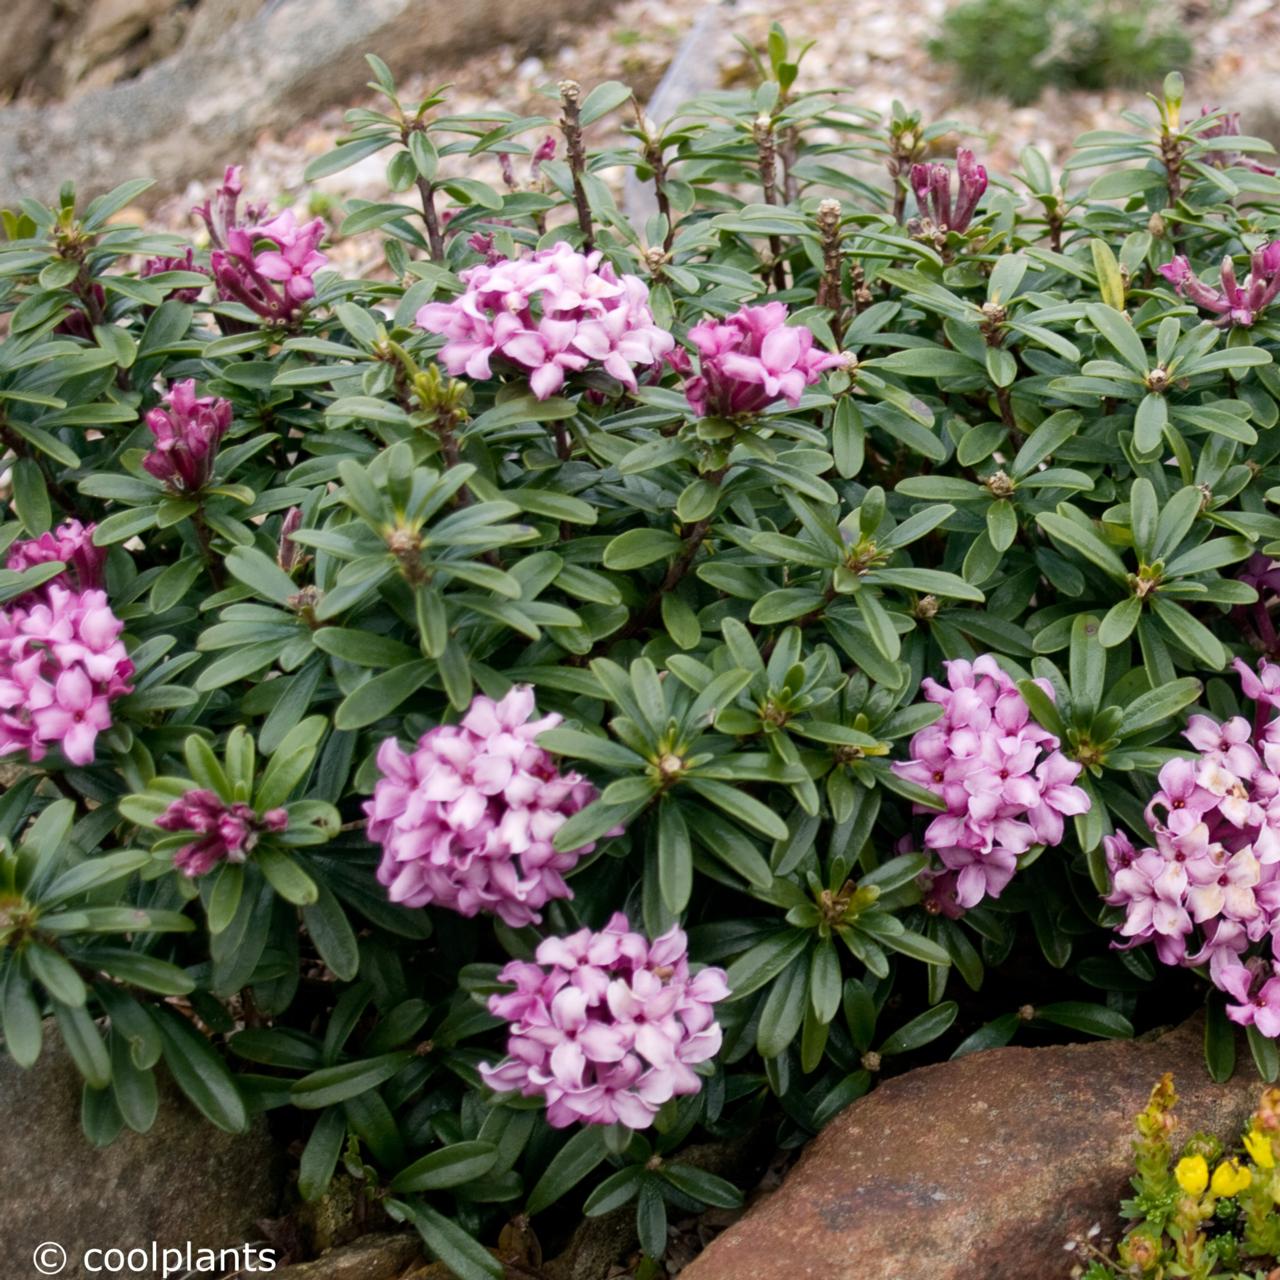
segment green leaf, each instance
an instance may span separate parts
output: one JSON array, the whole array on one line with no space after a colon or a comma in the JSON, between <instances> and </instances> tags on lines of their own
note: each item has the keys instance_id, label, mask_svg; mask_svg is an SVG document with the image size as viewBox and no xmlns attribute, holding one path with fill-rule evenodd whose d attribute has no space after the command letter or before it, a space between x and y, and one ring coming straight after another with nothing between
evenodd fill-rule
<instances>
[{"instance_id":1,"label":"green leaf","mask_svg":"<svg viewBox=\"0 0 1280 1280\"><path fill-rule=\"evenodd\" d=\"M589 1126L576 1131L553 1157L531 1192L525 1206L529 1214L536 1214L546 1209L566 1195L601 1164L608 1154L601 1129L597 1126Z\"/></svg>"},{"instance_id":2,"label":"green leaf","mask_svg":"<svg viewBox=\"0 0 1280 1280\"><path fill-rule=\"evenodd\" d=\"M392 1215L408 1221L415 1227L429 1250L459 1280L501 1280L505 1272L504 1266L460 1226L429 1207L418 1202L389 1199L386 1206Z\"/></svg>"},{"instance_id":3,"label":"green leaf","mask_svg":"<svg viewBox=\"0 0 1280 1280\"><path fill-rule=\"evenodd\" d=\"M889 1035L880 1046L880 1053L884 1055L907 1053L926 1045L945 1033L956 1019L960 1008L954 1001L947 1001L925 1011Z\"/></svg>"},{"instance_id":4,"label":"green leaf","mask_svg":"<svg viewBox=\"0 0 1280 1280\"><path fill-rule=\"evenodd\" d=\"M809 966L804 956L796 956L774 982L761 1010L756 1039L757 1048L762 1057L771 1058L783 1054L799 1032L806 1004L805 994L808 981Z\"/></svg>"},{"instance_id":5,"label":"green leaf","mask_svg":"<svg viewBox=\"0 0 1280 1280\"><path fill-rule=\"evenodd\" d=\"M649 528L637 528L625 532L612 539L604 550L603 563L607 569L622 571L637 569L677 553L683 546L681 539L669 531Z\"/></svg>"},{"instance_id":6,"label":"green leaf","mask_svg":"<svg viewBox=\"0 0 1280 1280\"><path fill-rule=\"evenodd\" d=\"M1133 1025L1121 1014L1104 1006L1086 1002L1068 1001L1034 1007L1037 1019L1045 1021L1090 1035L1107 1038L1133 1038Z\"/></svg>"},{"instance_id":7,"label":"green leaf","mask_svg":"<svg viewBox=\"0 0 1280 1280\"><path fill-rule=\"evenodd\" d=\"M1135 451L1139 457L1147 458L1156 454L1160 449L1168 418L1168 404L1163 394L1147 393L1140 402L1136 413L1133 443Z\"/></svg>"},{"instance_id":8,"label":"green leaf","mask_svg":"<svg viewBox=\"0 0 1280 1280\"><path fill-rule=\"evenodd\" d=\"M425 1155L395 1175L390 1182L390 1189L395 1193L418 1192L460 1186L484 1175L495 1165L498 1155L497 1148L490 1143L478 1141L466 1141L455 1143Z\"/></svg>"},{"instance_id":9,"label":"green leaf","mask_svg":"<svg viewBox=\"0 0 1280 1280\"><path fill-rule=\"evenodd\" d=\"M321 1113L314 1126L301 1155L297 1188L305 1201L313 1201L323 1195L329 1186L347 1134L346 1119L341 1107L334 1107Z\"/></svg>"},{"instance_id":10,"label":"green leaf","mask_svg":"<svg viewBox=\"0 0 1280 1280\"><path fill-rule=\"evenodd\" d=\"M607 81L595 86L582 102L579 109L579 122L584 127L591 124L626 103L632 96L632 89L626 84L616 81Z\"/></svg>"},{"instance_id":11,"label":"green leaf","mask_svg":"<svg viewBox=\"0 0 1280 1280\"><path fill-rule=\"evenodd\" d=\"M307 931L328 968L342 981L350 981L357 975L360 960L357 939L344 910L336 896L322 883L318 888L315 903L303 908L302 918Z\"/></svg>"},{"instance_id":12,"label":"green leaf","mask_svg":"<svg viewBox=\"0 0 1280 1280\"><path fill-rule=\"evenodd\" d=\"M1209 997L1206 1007L1204 1049L1206 1065L1213 1080L1221 1084L1229 1080L1234 1073L1236 1056L1235 1035L1235 1025L1227 1018L1222 998L1215 993Z\"/></svg>"},{"instance_id":13,"label":"green leaf","mask_svg":"<svg viewBox=\"0 0 1280 1280\"><path fill-rule=\"evenodd\" d=\"M234 1081L224 1062L204 1037L182 1018L166 1009L158 1009L153 1011L161 1031L165 1063L179 1087L202 1114L218 1128L231 1132L244 1132L248 1129L249 1117Z\"/></svg>"},{"instance_id":14,"label":"green leaf","mask_svg":"<svg viewBox=\"0 0 1280 1280\"><path fill-rule=\"evenodd\" d=\"M743 1201L742 1193L729 1181L705 1170L677 1162L667 1162L661 1169L661 1176L679 1191L706 1205L720 1208L731 1209L740 1207Z\"/></svg>"},{"instance_id":15,"label":"green leaf","mask_svg":"<svg viewBox=\"0 0 1280 1280\"><path fill-rule=\"evenodd\" d=\"M359 1095L384 1083L401 1070L414 1059L412 1052L403 1051L320 1069L295 1082L290 1091L294 1105L304 1109L320 1109Z\"/></svg>"}]
</instances>

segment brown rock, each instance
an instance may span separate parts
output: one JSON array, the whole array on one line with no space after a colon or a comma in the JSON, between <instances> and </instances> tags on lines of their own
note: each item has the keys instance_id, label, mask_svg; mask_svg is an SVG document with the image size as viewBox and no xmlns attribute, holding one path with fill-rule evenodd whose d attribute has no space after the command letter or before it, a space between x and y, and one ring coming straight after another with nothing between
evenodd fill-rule
<instances>
[{"instance_id":1,"label":"brown rock","mask_svg":"<svg viewBox=\"0 0 1280 1280\"><path fill-rule=\"evenodd\" d=\"M0 46L0 97L7 97L15 93L33 73L46 55L56 27L56 7L47 0L10 0L5 8L5 37Z\"/></svg>"},{"instance_id":2,"label":"brown rock","mask_svg":"<svg viewBox=\"0 0 1280 1280\"><path fill-rule=\"evenodd\" d=\"M278 1280L399 1280L415 1262L421 1262L425 1269L420 1242L416 1235L403 1233L383 1233L364 1237L351 1244L336 1249L313 1261L279 1269L274 1274Z\"/></svg>"},{"instance_id":3,"label":"brown rock","mask_svg":"<svg viewBox=\"0 0 1280 1280\"><path fill-rule=\"evenodd\" d=\"M57 1274L71 1280L90 1280L94 1261L84 1259L90 1249L185 1248L189 1241L194 1249L240 1248L261 1239L256 1223L274 1212L278 1198L279 1155L260 1119L247 1134L235 1135L215 1129L172 1088L162 1088L159 1112L148 1135L125 1132L105 1150L92 1147L80 1129L82 1081L52 1028L47 1026L42 1057L26 1072L0 1053L0 1214L0 1276L8 1280L37 1274L30 1262L38 1246L51 1243L66 1250L66 1264Z\"/></svg>"},{"instance_id":4,"label":"brown rock","mask_svg":"<svg viewBox=\"0 0 1280 1280\"><path fill-rule=\"evenodd\" d=\"M148 32L152 24L170 8L170 0L92 0L65 60L65 74L69 85L83 81L93 70L114 60L132 43Z\"/></svg>"},{"instance_id":5,"label":"brown rock","mask_svg":"<svg viewBox=\"0 0 1280 1280\"><path fill-rule=\"evenodd\" d=\"M1132 1122L1162 1072L1174 1072L1183 1135L1204 1129L1235 1141L1262 1088L1249 1062L1224 1086L1209 1080L1202 1058L1202 1023L1195 1019L1164 1036L1140 1042L1106 1042L1039 1049L1004 1048L921 1069L890 1080L840 1114L814 1141L781 1187L725 1232L682 1275L685 1280L1032 1280L1066 1280L1074 1259L1063 1247L1101 1222L1104 1235L1117 1231L1119 1202L1128 1192Z\"/></svg>"},{"instance_id":6,"label":"brown rock","mask_svg":"<svg viewBox=\"0 0 1280 1280\"><path fill-rule=\"evenodd\" d=\"M597 18L609 5L608 0L541 0L535 5L514 4L507 0L473 0L464 6L444 0L277 0L211 39L184 43L178 52L122 82L86 91L66 102L45 106L16 105L0 108L0 208L24 195L53 200L62 182L72 179L83 196L93 196L131 175L155 179L160 193L240 159L245 148L264 130L287 127L335 102L350 102L370 79L365 53L380 54L397 74L431 68L433 76L471 50L508 40L530 48L559 21Z\"/></svg>"}]
</instances>

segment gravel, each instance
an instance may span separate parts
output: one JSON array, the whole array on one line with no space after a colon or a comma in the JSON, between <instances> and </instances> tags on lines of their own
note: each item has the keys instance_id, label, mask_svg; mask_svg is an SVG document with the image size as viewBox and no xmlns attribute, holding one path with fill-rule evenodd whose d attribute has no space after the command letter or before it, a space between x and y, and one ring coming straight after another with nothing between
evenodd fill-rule
<instances>
[{"instance_id":1,"label":"gravel","mask_svg":"<svg viewBox=\"0 0 1280 1280\"><path fill-rule=\"evenodd\" d=\"M948 68L933 61L924 49L948 8L947 0L759 0L627 0L601 6L600 21L587 27L562 27L536 53L505 44L449 67L437 67L401 86L408 101L442 83L451 84L446 112L498 108L529 114L558 115L556 82L568 76L588 88L602 80L624 80L647 104L680 51L686 52L654 106L686 87L691 91L750 82L750 64L734 35L761 47L771 21L781 21L794 42L816 41L803 63L798 87L849 86L851 101L886 113L896 97L927 120L954 119L964 130L946 142L966 141L993 170L1009 172L1023 146L1034 144L1056 165L1069 152L1073 139L1088 129L1119 127L1121 111L1147 106L1142 91L1070 92L1048 90L1036 104L1016 109L999 100L976 100L955 85ZM1244 131L1269 134L1280 119L1280 6L1266 0L1209 0L1188 0L1181 11L1195 49L1194 65L1187 69L1187 110L1217 103L1244 111ZM312 185L303 182L308 161L331 148L343 131L343 107L336 107L279 135L264 135L244 158L247 193L255 198L325 210L349 198L385 199L384 161L377 156ZM152 225L190 229L189 209L219 177L211 173L208 185L195 184L151 213ZM336 243L333 254L347 270L376 270L382 254L377 235ZM594 126L590 141L608 141L614 119ZM482 168L471 175L497 182L497 172ZM621 190L623 174L606 174Z\"/></svg>"}]
</instances>

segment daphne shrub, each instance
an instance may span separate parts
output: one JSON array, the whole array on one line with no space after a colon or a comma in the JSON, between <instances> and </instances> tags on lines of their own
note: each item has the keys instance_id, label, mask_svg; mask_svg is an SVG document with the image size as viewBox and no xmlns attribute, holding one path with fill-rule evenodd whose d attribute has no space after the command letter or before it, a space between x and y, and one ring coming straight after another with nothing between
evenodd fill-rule
<instances>
[{"instance_id":1,"label":"daphne shrub","mask_svg":"<svg viewBox=\"0 0 1280 1280\"><path fill-rule=\"evenodd\" d=\"M630 1204L650 1270L666 1250L668 1214L737 1206L742 1192L707 1152L797 1147L883 1073L1012 1041L1134 1034L1209 999L1208 1066L1231 1072L1240 1022L1261 1074L1276 1078L1276 677L1280 470L1276 179L1234 120L1182 112L1178 77L1122 131L1086 136L1062 173L1028 149L1015 175L988 174L979 154L939 157L949 124L860 111L843 92L800 88L798 57L775 29L753 87L699 97L662 127L628 113L618 146L591 149L597 123L631 102L624 85L561 86L557 123L498 112L451 114L441 93L410 105L371 58L386 110L351 112L349 137L310 166L316 177L380 153L388 158L386 200L348 201L334 226L243 203L236 169L200 210L193 243L118 223L146 184L6 212L0 255L0 430L7 499L0 528L0 1024L7 1053L34 1070L55 1033L84 1076L83 1125L95 1144L153 1124L162 1070L217 1127L240 1131L260 1112L297 1151L302 1199L354 1181L369 1211L407 1221L462 1280L552 1256L580 1218ZM386 269L345 279L325 246L354 234L380 236ZM624 218L605 180L628 166L653 193L651 218Z\"/></svg>"}]
</instances>

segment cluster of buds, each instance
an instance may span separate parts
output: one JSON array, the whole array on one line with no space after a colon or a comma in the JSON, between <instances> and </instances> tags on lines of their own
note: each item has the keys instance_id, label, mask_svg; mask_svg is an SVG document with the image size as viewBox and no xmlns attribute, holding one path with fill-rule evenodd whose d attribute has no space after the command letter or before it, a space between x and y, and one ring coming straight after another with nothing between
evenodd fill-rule
<instances>
[{"instance_id":1,"label":"cluster of buds","mask_svg":"<svg viewBox=\"0 0 1280 1280\"><path fill-rule=\"evenodd\" d=\"M795 407L806 388L817 383L824 372L845 364L845 355L815 349L813 332L803 325L787 325L788 307L779 301L746 307L722 320L708 319L690 328L688 336L698 353L698 370L695 375L685 350L676 348L667 359L678 371L686 374L684 392L691 407L700 417L741 418L756 415L780 399Z\"/></svg>"},{"instance_id":2,"label":"cluster of buds","mask_svg":"<svg viewBox=\"0 0 1280 1280\"><path fill-rule=\"evenodd\" d=\"M1016 871L1017 858L1035 845L1057 845L1063 840L1065 816L1082 814L1090 808L1088 793L1074 784L1083 767L1060 753L1058 739L1032 719L1029 707L1016 685L989 654L973 660L946 661L948 687L928 678L921 683L925 698L943 707L943 716L911 737L909 762L894 762L893 771L931 791L945 802L946 811L935 816L924 833L924 845L935 852L944 869L924 872L927 908L955 918L987 897L998 898ZM1054 692L1048 681L1036 681L1050 698Z\"/></svg>"},{"instance_id":3,"label":"cluster of buds","mask_svg":"<svg viewBox=\"0 0 1280 1280\"><path fill-rule=\"evenodd\" d=\"M291 209L266 222L264 206L247 206L242 215L237 209L242 188L239 166L229 166L214 197L192 211L206 224L212 244L211 270L222 300L240 302L268 322L283 324L293 321L302 305L315 295L314 276L328 261L317 249L327 230L321 218L299 225Z\"/></svg>"},{"instance_id":4,"label":"cluster of buds","mask_svg":"<svg viewBox=\"0 0 1280 1280\"><path fill-rule=\"evenodd\" d=\"M450 375L480 380L493 377L491 362L496 356L528 377L530 389L539 400L559 393L568 376L596 364L631 391L637 388L635 369L656 367L675 344L671 335L655 324L644 282L632 274L617 275L599 251L583 255L561 241L553 247L514 259L498 259L460 272L466 290L452 301L428 303L416 313L419 327L446 337L439 357Z\"/></svg>"},{"instance_id":5,"label":"cluster of buds","mask_svg":"<svg viewBox=\"0 0 1280 1280\"><path fill-rule=\"evenodd\" d=\"M541 167L547 161L555 158L557 145L554 135L547 135L532 153L530 159L528 181L529 187L537 187L541 180ZM498 158L504 184L514 194L522 189L520 182L515 173L511 154L506 152L498 152Z\"/></svg>"},{"instance_id":6,"label":"cluster of buds","mask_svg":"<svg viewBox=\"0 0 1280 1280\"><path fill-rule=\"evenodd\" d=\"M959 147L956 157L956 169L958 188L953 206L951 172L945 165L921 163L911 165L910 182L915 194L921 221L910 228L914 234L934 235L952 232L963 234L970 225L978 203L989 183L985 167L977 163L972 151Z\"/></svg>"},{"instance_id":7,"label":"cluster of buds","mask_svg":"<svg viewBox=\"0 0 1280 1280\"><path fill-rule=\"evenodd\" d=\"M423 734L413 752L406 753L394 738L383 741L376 757L381 776L365 808L369 839L384 848L377 875L392 901L410 906L439 905L469 917L484 910L516 928L540 921L539 909L552 899L573 897L563 877L594 844L563 853L551 845L563 822L596 798L595 787L578 773L561 774L549 752L537 745L537 736L561 722L556 713L532 720L535 699L529 686L516 686L499 702L478 695L458 725L440 725Z\"/></svg>"},{"instance_id":8,"label":"cluster of buds","mask_svg":"<svg viewBox=\"0 0 1280 1280\"><path fill-rule=\"evenodd\" d=\"M717 1054L723 1037L712 1006L729 995L724 970L708 967L690 976L686 935L676 926L650 944L642 934L630 931L626 917L618 912L598 934L586 928L568 937L548 937L537 947L535 962L511 961L499 975L516 990L489 998L489 1012L509 1023L508 1058L496 1067L481 1063L480 1075L492 1089L545 1099L548 1123L560 1129L575 1124L621 1124L633 1130L650 1127L658 1108L673 1097L697 1094L702 1082L693 1067Z\"/></svg>"},{"instance_id":9,"label":"cluster of buds","mask_svg":"<svg viewBox=\"0 0 1280 1280\"><path fill-rule=\"evenodd\" d=\"M1244 695L1256 704L1255 722L1238 715L1223 723L1204 715L1191 716L1185 734L1198 756L1170 760L1159 770L1159 788L1143 814L1156 843L1138 850L1122 832L1103 840L1113 885L1107 901L1126 910L1119 930L1127 947L1151 942L1163 963L1195 967L1207 964L1212 981L1235 1001L1226 1008L1229 1017L1270 1037L1280 1036L1280 970L1276 938L1280 930L1280 721L1271 714L1280 704L1280 668L1263 660L1258 673L1237 659ZM1259 943L1264 949L1245 958Z\"/></svg>"},{"instance_id":10,"label":"cluster of buds","mask_svg":"<svg viewBox=\"0 0 1280 1280\"><path fill-rule=\"evenodd\" d=\"M85 765L94 761L98 734L112 727L111 701L132 691L133 665L120 637L124 624L113 614L100 581L105 553L92 545L94 526L72 521L39 538L14 544L7 553L6 568L18 571L59 560L68 567L58 577L0 610L0 758L23 752L32 761L40 761L52 747L59 747L70 764Z\"/></svg>"},{"instance_id":11,"label":"cluster of buds","mask_svg":"<svg viewBox=\"0 0 1280 1280\"><path fill-rule=\"evenodd\" d=\"M103 573L107 555L106 549L94 545L93 538L96 524L85 525L75 519L70 519L60 526L33 539L17 541L8 550L5 566L10 571L20 572L44 564L60 562L65 566L61 579L62 585L69 585L80 591L99 589L104 586Z\"/></svg>"},{"instance_id":12,"label":"cluster of buds","mask_svg":"<svg viewBox=\"0 0 1280 1280\"><path fill-rule=\"evenodd\" d=\"M288 828L288 814L283 808L269 810L260 815L248 804L241 802L228 803L211 790L196 788L175 799L155 821L161 830L171 833L192 833L199 838L182 845L174 854L174 867L192 878L207 874L224 862L243 863L257 845L263 833L280 833Z\"/></svg>"},{"instance_id":13,"label":"cluster of buds","mask_svg":"<svg viewBox=\"0 0 1280 1280\"><path fill-rule=\"evenodd\" d=\"M1250 272L1242 284L1237 282L1234 265L1230 256L1224 256L1220 270L1221 288L1216 288L1197 278L1186 256L1178 255L1158 269L1178 293L1217 318L1215 323L1225 326L1250 327L1280 292L1280 241L1273 241L1254 250L1250 259Z\"/></svg>"},{"instance_id":14,"label":"cluster of buds","mask_svg":"<svg viewBox=\"0 0 1280 1280\"><path fill-rule=\"evenodd\" d=\"M1275 167L1261 163L1244 153L1232 149L1229 139L1241 136L1240 112L1219 112L1219 108L1205 105L1202 109L1201 118L1217 114L1213 123L1199 132L1199 140L1218 138L1226 140L1221 147L1211 148L1212 162L1217 168L1242 167L1263 175L1273 176L1278 172Z\"/></svg>"},{"instance_id":15,"label":"cluster of buds","mask_svg":"<svg viewBox=\"0 0 1280 1280\"><path fill-rule=\"evenodd\" d=\"M182 257L152 256L145 261L139 273L140 278L144 279L169 272L184 271L208 275L209 271L194 262L194 251L189 245ZM203 289L199 286L185 286L173 289L166 295L166 299L189 303L196 302Z\"/></svg>"},{"instance_id":16,"label":"cluster of buds","mask_svg":"<svg viewBox=\"0 0 1280 1280\"><path fill-rule=\"evenodd\" d=\"M155 446L143 459L142 464L149 474L160 480L174 493L190 494L198 491L210 482L219 444L231 425L232 407L229 401L220 398L196 396L194 378L173 383L165 398L165 406L152 408L145 416L145 423L155 440Z\"/></svg>"}]
</instances>

